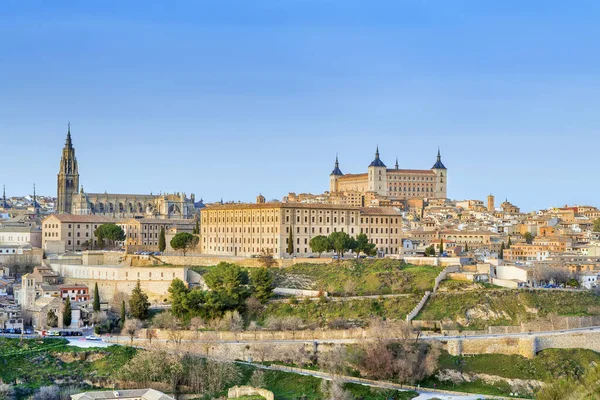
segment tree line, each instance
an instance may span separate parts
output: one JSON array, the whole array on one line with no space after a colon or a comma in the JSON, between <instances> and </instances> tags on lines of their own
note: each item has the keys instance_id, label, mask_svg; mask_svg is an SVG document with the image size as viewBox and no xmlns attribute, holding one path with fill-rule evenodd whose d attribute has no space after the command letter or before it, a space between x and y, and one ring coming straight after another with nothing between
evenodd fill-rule
<instances>
[{"instance_id":1,"label":"tree line","mask_svg":"<svg viewBox=\"0 0 600 400\"><path fill-rule=\"evenodd\" d=\"M327 236L321 235L313 237L308 244L313 252L318 253L319 258L324 252L336 251L335 252L338 258L342 258L345 252L351 251L355 252L357 259L361 253L362 253L368 256L373 256L377 253L375 244L371 243L370 242L367 235L363 233L358 234L355 238L346 233L347 232L333 232ZM290 238L288 243L293 242L293 238L290 231Z\"/></svg>"}]
</instances>

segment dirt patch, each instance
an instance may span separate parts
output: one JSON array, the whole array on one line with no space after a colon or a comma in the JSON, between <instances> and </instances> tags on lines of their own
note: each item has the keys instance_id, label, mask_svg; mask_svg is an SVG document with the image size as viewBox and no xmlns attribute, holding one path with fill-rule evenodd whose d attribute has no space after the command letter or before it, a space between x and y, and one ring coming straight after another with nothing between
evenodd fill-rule
<instances>
[{"instance_id":1,"label":"dirt patch","mask_svg":"<svg viewBox=\"0 0 600 400\"><path fill-rule=\"evenodd\" d=\"M72 352L67 352L65 353L55 353L54 356L60 360L65 363L70 363L79 361L92 362L102 359L106 356L104 353L99 353L77 352L78 353Z\"/></svg>"}]
</instances>

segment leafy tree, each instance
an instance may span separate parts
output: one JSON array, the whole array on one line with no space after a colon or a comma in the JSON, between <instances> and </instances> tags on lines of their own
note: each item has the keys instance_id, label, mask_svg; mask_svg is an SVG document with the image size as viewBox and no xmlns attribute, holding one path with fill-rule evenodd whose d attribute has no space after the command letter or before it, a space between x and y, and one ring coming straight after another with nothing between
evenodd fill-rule
<instances>
[{"instance_id":1,"label":"leafy tree","mask_svg":"<svg viewBox=\"0 0 600 400\"><path fill-rule=\"evenodd\" d=\"M312 238L309 243L312 252L314 252L318 253L319 258L323 252L326 252L331 251L331 244L327 236L319 235Z\"/></svg>"},{"instance_id":2,"label":"leafy tree","mask_svg":"<svg viewBox=\"0 0 600 400\"><path fill-rule=\"evenodd\" d=\"M120 312L120 326L122 329L124 325L126 320L126 307L125 300L122 300L122 302Z\"/></svg>"},{"instance_id":3,"label":"leafy tree","mask_svg":"<svg viewBox=\"0 0 600 400\"><path fill-rule=\"evenodd\" d=\"M257 269L253 269L251 272L250 277L251 284L253 289L254 295L260 302L264 304L272 295L274 287L274 278L271 272L266 268L261 268Z\"/></svg>"},{"instance_id":4,"label":"leafy tree","mask_svg":"<svg viewBox=\"0 0 600 400\"><path fill-rule=\"evenodd\" d=\"M166 242L165 231L164 227L161 227L160 233L159 236L159 240L158 244L159 250L161 253L165 251L166 247Z\"/></svg>"},{"instance_id":5,"label":"leafy tree","mask_svg":"<svg viewBox=\"0 0 600 400\"><path fill-rule=\"evenodd\" d=\"M133 318L141 320L145 320L148 315L148 310L150 305L147 294L143 292L141 288L140 281L138 280L136 285L132 291L129 302L130 308L130 313Z\"/></svg>"},{"instance_id":6,"label":"leafy tree","mask_svg":"<svg viewBox=\"0 0 600 400\"><path fill-rule=\"evenodd\" d=\"M185 256L188 251L193 248L197 245L199 241L198 237L186 232L179 232L171 239L170 243L171 247L175 250L181 250L184 256Z\"/></svg>"},{"instance_id":7,"label":"leafy tree","mask_svg":"<svg viewBox=\"0 0 600 400\"><path fill-rule=\"evenodd\" d=\"M234 308L244 303L248 293L242 285L247 284L248 280L247 274L243 273L239 266L223 262L220 263L208 273L204 275L205 282L209 288L213 290L219 297L220 302L226 304L221 304L221 309L223 305L227 308Z\"/></svg>"},{"instance_id":8,"label":"leafy tree","mask_svg":"<svg viewBox=\"0 0 600 400\"><path fill-rule=\"evenodd\" d=\"M178 278L174 278L168 290L171 304L171 312L178 318L182 318L187 312L185 305L185 299L188 293L188 289L183 281Z\"/></svg>"},{"instance_id":9,"label":"leafy tree","mask_svg":"<svg viewBox=\"0 0 600 400\"><path fill-rule=\"evenodd\" d=\"M48 327L54 328L58 326L58 317L54 311L55 310L50 309L47 313L46 318L46 323Z\"/></svg>"},{"instance_id":10,"label":"leafy tree","mask_svg":"<svg viewBox=\"0 0 600 400\"><path fill-rule=\"evenodd\" d=\"M595 219L593 223L593 231L596 232L600 232L600 218L596 219Z\"/></svg>"},{"instance_id":11,"label":"leafy tree","mask_svg":"<svg viewBox=\"0 0 600 400\"><path fill-rule=\"evenodd\" d=\"M502 242L498 256L499 259L503 259L504 257L504 253L505 247L504 242Z\"/></svg>"},{"instance_id":12,"label":"leafy tree","mask_svg":"<svg viewBox=\"0 0 600 400\"><path fill-rule=\"evenodd\" d=\"M435 250L434 245L430 245L425 249L424 254L426 256L435 256L436 254Z\"/></svg>"},{"instance_id":13,"label":"leafy tree","mask_svg":"<svg viewBox=\"0 0 600 400\"><path fill-rule=\"evenodd\" d=\"M357 234L356 241L357 245L356 246L356 253L357 259L361 252L368 256L374 256L376 253L376 248L375 244L369 242L367 235L363 233Z\"/></svg>"},{"instance_id":14,"label":"leafy tree","mask_svg":"<svg viewBox=\"0 0 600 400\"><path fill-rule=\"evenodd\" d=\"M71 325L72 319L71 303L70 298L68 295L67 297L64 304L63 321L63 325L64 327L68 327Z\"/></svg>"},{"instance_id":15,"label":"leafy tree","mask_svg":"<svg viewBox=\"0 0 600 400\"><path fill-rule=\"evenodd\" d=\"M98 284L96 281L94 290L93 307L93 311L95 312L99 312L101 307L100 306L100 297L98 288Z\"/></svg>"},{"instance_id":16,"label":"leafy tree","mask_svg":"<svg viewBox=\"0 0 600 400\"><path fill-rule=\"evenodd\" d=\"M99 226L94 232L94 234L97 238L99 244L102 248L104 244L104 239L108 240L110 244L110 247L114 247L116 241L124 241L126 237L123 229L119 226L113 223L107 223Z\"/></svg>"},{"instance_id":17,"label":"leafy tree","mask_svg":"<svg viewBox=\"0 0 600 400\"><path fill-rule=\"evenodd\" d=\"M532 244L534 237L530 232L525 232L525 234L523 236L527 244Z\"/></svg>"},{"instance_id":18,"label":"leafy tree","mask_svg":"<svg viewBox=\"0 0 600 400\"><path fill-rule=\"evenodd\" d=\"M337 253L338 259L342 259L344 252L345 252L351 249L355 242L353 242L351 237L347 233L339 231L341 232L334 232L329 235L329 240L331 244L332 249Z\"/></svg>"},{"instance_id":19,"label":"leafy tree","mask_svg":"<svg viewBox=\"0 0 600 400\"><path fill-rule=\"evenodd\" d=\"M294 253L294 248L293 237L292 228L290 228L288 239L287 248L287 252L290 256L291 255Z\"/></svg>"}]
</instances>

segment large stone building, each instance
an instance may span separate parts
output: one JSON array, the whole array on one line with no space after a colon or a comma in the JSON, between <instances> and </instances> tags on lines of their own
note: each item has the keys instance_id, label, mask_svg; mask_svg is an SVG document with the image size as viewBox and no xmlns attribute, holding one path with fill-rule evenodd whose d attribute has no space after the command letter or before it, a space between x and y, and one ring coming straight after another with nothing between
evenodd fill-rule
<instances>
[{"instance_id":1,"label":"large stone building","mask_svg":"<svg viewBox=\"0 0 600 400\"><path fill-rule=\"evenodd\" d=\"M124 242L118 245L139 246L148 246L157 249L161 227L167 231L174 229L178 232L186 232L191 233L195 227L195 219L169 219L131 218L121 219L103 215L88 215L54 214L45 218L42 222L42 236L41 240L43 249L53 253L61 253L67 251L79 251L96 247L97 241L94 232L100 225L110 223L118 224L124 231L126 238Z\"/></svg>"},{"instance_id":2,"label":"large stone building","mask_svg":"<svg viewBox=\"0 0 600 400\"><path fill-rule=\"evenodd\" d=\"M362 207L319 204L264 202L264 198L260 196L257 204L226 204L209 206L201 210L201 252L205 254L228 256L251 256L260 253L263 249L272 251L275 257L284 257L287 253L289 235L291 229L295 257L313 256L309 243L312 238L319 235L327 235L337 231L342 231L354 236L363 233L367 234L371 242L375 244L380 254L398 254L398 250L402 245L402 221L401 214L397 209L390 207Z\"/></svg>"},{"instance_id":3,"label":"large stone building","mask_svg":"<svg viewBox=\"0 0 600 400\"><path fill-rule=\"evenodd\" d=\"M120 218L160 218L164 219L173 218L179 219L184 218L193 218L197 209L203 207L202 201L195 203L195 197L193 193L189 198L184 193L151 195L92 193L86 193L80 185L78 165L72 141L69 124L66 142L63 149L57 181L57 200L56 211L60 214L64 213L80 215L87 215L91 214L109 216Z\"/></svg>"},{"instance_id":4,"label":"large stone building","mask_svg":"<svg viewBox=\"0 0 600 400\"><path fill-rule=\"evenodd\" d=\"M441 160L441 155L438 149L437 160L431 169L424 170L406 169L400 169L397 158L394 169L387 168L381 159L377 148L374 159L368 167L367 173L355 174L343 174L340 169L337 156L334 169L330 175L330 194L342 193L351 200L351 204L355 204L360 201L362 205L367 205L369 198L382 197L392 200L405 200L413 198L432 199L442 199L447 197L447 170Z\"/></svg>"}]
</instances>

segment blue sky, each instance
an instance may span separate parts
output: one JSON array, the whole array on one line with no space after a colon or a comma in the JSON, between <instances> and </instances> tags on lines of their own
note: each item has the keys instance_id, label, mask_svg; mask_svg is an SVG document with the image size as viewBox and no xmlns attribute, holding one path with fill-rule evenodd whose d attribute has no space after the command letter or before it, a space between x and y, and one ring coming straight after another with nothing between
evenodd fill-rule
<instances>
[{"instance_id":1,"label":"blue sky","mask_svg":"<svg viewBox=\"0 0 600 400\"><path fill-rule=\"evenodd\" d=\"M397 155L401 168L431 168L439 145L449 173L448 194L453 198L484 198L490 192L527 210L578 203L599 204L596 161L600 139L600 52L598 48L600 5L597 1L382 1L265 1L33 1L5 0L0 3L0 183L7 184L7 194L29 194L35 181L39 192L54 195L60 155L70 120L84 188L91 192L139 193L185 191L207 200L253 200L258 193L279 199L290 191L316 193L326 191L336 152L344 173L365 172L378 143L383 161L391 167Z\"/></svg>"}]
</instances>

